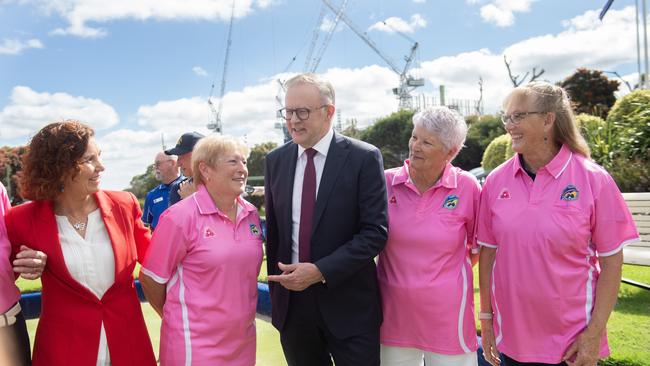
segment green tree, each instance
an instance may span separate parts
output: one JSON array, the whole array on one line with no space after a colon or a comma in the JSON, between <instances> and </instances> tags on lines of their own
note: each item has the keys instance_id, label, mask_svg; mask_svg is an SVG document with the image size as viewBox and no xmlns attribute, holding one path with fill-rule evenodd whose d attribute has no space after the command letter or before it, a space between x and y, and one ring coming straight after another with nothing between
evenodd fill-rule
<instances>
[{"instance_id":1,"label":"green tree","mask_svg":"<svg viewBox=\"0 0 650 366\"><path fill-rule=\"evenodd\" d=\"M342 134L349 137L357 139L360 139L361 133L362 131L356 126L358 126L357 119L354 118L346 120L346 127L341 131L341 135Z\"/></svg>"},{"instance_id":2,"label":"green tree","mask_svg":"<svg viewBox=\"0 0 650 366\"><path fill-rule=\"evenodd\" d=\"M560 84L570 95L574 110L578 113L585 113L605 118L616 100L614 92L618 90L619 84L618 80L611 80L604 75L602 71L583 68L579 68L570 76L563 80Z\"/></svg>"},{"instance_id":3,"label":"green tree","mask_svg":"<svg viewBox=\"0 0 650 366\"><path fill-rule=\"evenodd\" d=\"M12 205L18 204L24 201L20 195L18 187L18 182L21 174L22 166L22 161L23 155L27 152L27 148L24 146L13 147L5 146L0 149L0 180L6 188L8 192Z\"/></svg>"},{"instance_id":4,"label":"green tree","mask_svg":"<svg viewBox=\"0 0 650 366\"><path fill-rule=\"evenodd\" d=\"M255 145L251 150L250 155L247 162L249 177L256 177L264 175L264 168L265 156L271 151L277 147L277 143L273 142L267 142ZM264 182L252 182L250 184L260 185Z\"/></svg>"},{"instance_id":5,"label":"green tree","mask_svg":"<svg viewBox=\"0 0 650 366\"><path fill-rule=\"evenodd\" d=\"M619 99L611 110L606 121L620 129L621 141L624 156L631 158L639 158L650 164L650 90L637 90Z\"/></svg>"},{"instance_id":6,"label":"green tree","mask_svg":"<svg viewBox=\"0 0 650 366\"><path fill-rule=\"evenodd\" d=\"M485 150L491 141L495 138L505 133L505 131L499 115L485 115L481 116L470 116L465 119L468 124L468 131L466 140L463 147L457 157L454 159L453 164L463 169L468 170L481 166L481 161Z\"/></svg>"},{"instance_id":7,"label":"green tree","mask_svg":"<svg viewBox=\"0 0 650 366\"><path fill-rule=\"evenodd\" d=\"M380 149L383 156L384 164L384 168L390 168L402 165L404 160L408 157L408 144L413 128L412 118L414 111L403 110L392 114L379 120L361 132L360 139L376 146Z\"/></svg>"},{"instance_id":8,"label":"green tree","mask_svg":"<svg viewBox=\"0 0 650 366\"><path fill-rule=\"evenodd\" d=\"M148 166L144 174L134 176L130 182L130 187L125 190L132 193L139 199L144 199L147 193L161 183L155 179L154 166L153 164Z\"/></svg>"},{"instance_id":9,"label":"green tree","mask_svg":"<svg viewBox=\"0 0 650 366\"><path fill-rule=\"evenodd\" d=\"M504 134L494 139L487 147L484 153L482 161L482 167L487 171L491 171L514 155L512 148L512 141L509 134Z\"/></svg>"}]
</instances>

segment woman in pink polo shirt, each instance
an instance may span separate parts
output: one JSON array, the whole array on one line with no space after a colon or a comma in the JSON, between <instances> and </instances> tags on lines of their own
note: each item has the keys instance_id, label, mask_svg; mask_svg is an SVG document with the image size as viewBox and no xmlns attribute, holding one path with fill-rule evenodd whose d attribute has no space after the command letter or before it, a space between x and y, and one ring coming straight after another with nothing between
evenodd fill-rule
<instances>
[{"instance_id":1,"label":"woman in pink polo shirt","mask_svg":"<svg viewBox=\"0 0 650 366\"><path fill-rule=\"evenodd\" d=\"M14 267L12 271L12 262L10 262L11 244L8 239L4 217L11 207L5 186L0 182L0 365L9 365L26 366L31 364L31 355L29 338L24 317L19 302L21 296L18 288L15 283L16 275L20 273L23 278L30 279L39 278L44 268L47 257L43 252L32 250L26 247L22 247L13 263Z\"/></svg>"},{"instance_id":2,"label":"woman in pink polo shirt","mask_svg":"<svg viewBox=\"0 0 650 366\"><path fill-rule=\"evenodd\" d=\"M262 259L262 239L259 215L255 207L240 197L244 190L248 173L246 166L247 148L240 140L211 135L200 140L193 149L192 164L197 192L171 207L162 214L152 240L150 249L140 274L142 285L149 302L162 317L160 352L160 365L234 365L251 366L255 364L256 354L255 314L257 299L257 279Z\"/></svg>"},{"instance_id":3,"label":"woman in pink polo shirt","mask_svg":"<svg viewBox=\"0 0 650 366\"><path fill-rule=\"evenodd\" d=\"M467 131L466 121L457 113L445 107L435 107L416 113L413 118L414 127L409 143L409 157L401 167L385 171L388 198L389 232L386 247L379 257L378 271L384 318L380 331L381 343L381 365L420 366L424 357L427 366L468 366L477 364L476 350L477 344L473 302L472 263L476 263L477 255L471 253L472 245L476 249L473 232L475 216L481 188L474 176L450 164L463 145Z\"/></svg>"},{"instance_id":4,"label":"woman in pink polo shirt","mask_svg":"<svg viewBox=\"0 0 650 366\"><path fill-rule=\"evenodd\" d=\"M589 159L589 149L578 131L567 94L559 87L543 82L534 82L516 89L505 99L503 121L512 139L512 148L518 154L491 172L484 186L477 221L477 239L482 248L480 256L481 324L485 358L496 366L501 351L506 365L541 364L596 365L598 358L609 355L605 326L616 301L621 275L623 246L639 239L629 211L615 183L606 171Z\"/></svg>"}]
</instances>

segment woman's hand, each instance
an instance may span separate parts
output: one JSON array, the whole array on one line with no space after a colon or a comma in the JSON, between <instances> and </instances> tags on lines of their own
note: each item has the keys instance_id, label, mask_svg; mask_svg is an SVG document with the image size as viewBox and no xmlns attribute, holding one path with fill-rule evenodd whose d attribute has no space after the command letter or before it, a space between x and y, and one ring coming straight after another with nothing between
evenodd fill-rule
<instances>
[{"instance_id":1,"label":"woman's hand","mask_svg":"<svg viewBox=\"0 0 650 366\"><path fill-rule=\"evenodd\" d=\"M492 319L487 320L481 320L481 337L484 357L487 362L494 366L499 366L501 362L500 357L499 351L497 350L492 321Z\"/></svg>"},{"instance_id":2,"label":"woman's hand","mask_svg":"<svg viewBox=\"0 0 650 366\"><path fill-rule=\"evenodd\" d=\"M40 251L33 250L25 245L20 246L21 251L16 256L16 258L13 262L13 270L23 278L33 280L40 278L47 262L47 255Z\"/></svg>"},{"instance_id":3,"label":"woman's hand","mask_svg":"<svg viewBox=\"0 0 650 366\"><path fill-rule=\"evenodd\" d=\"M596 366L599 358L600 336L588 334L588 332L584 331L579 335L566 352L562 360L571 366ZM569 360L575 357L574 362Z\"/></svg>"}]
</instances>

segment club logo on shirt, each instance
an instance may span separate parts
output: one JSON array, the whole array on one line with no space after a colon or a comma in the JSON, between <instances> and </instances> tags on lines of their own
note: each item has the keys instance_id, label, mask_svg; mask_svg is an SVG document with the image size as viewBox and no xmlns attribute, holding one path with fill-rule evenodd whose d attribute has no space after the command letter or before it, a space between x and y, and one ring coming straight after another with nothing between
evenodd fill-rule
<instances>
[{"instance_id":1,"label":"club logo on shirt","mask_svg":"<svg viewBox=\"0 0 650 366\"><path fill-rule=\"evenodd\" d=\"M511 196L507 188L504 188L501 192L498 197L498 199L510 199L511 197Z\"/></svg>"},{"instance_id":2,"label":"club logo on shirt","mask_svg":"<svg viewBox=\"0 0 650 366\"><path fill-rule=\"evenodd\" d=\"M397 200L396 202L396 197L394 196L392 196L389 202L392 204L396 204Z\"/></svg>"},{"instance_id":3,"label":"club logo on shirt","mask_svg":"<svg viewBox=\"0 0 650 366\"><path fill-rule=\"evenodd\" d=\"M213 230L211 228L207 227L204 231L204 238L207 238L215 236L215 234Z\"/></svg>"},{"instance_id":4,"label":"club logo on shirt","mask_svg":"<svg viewBox=\"0 0 650 366\"><path fill-rule=\"evenodd\" d=\"M561 195L561 200L564 201L573 201L577 200L579 196L579 192L575 186L570 184L563 191Z\"/></svg>"},{"instance_id":5,"label":"club logo on shirt","mask_svg":"<svg viewBox=\"0 0 650 366\"><path fill-rule=\"evenodd\" d=\"M260 232L258 228L255 224L251 224L249 225L250 233L253 235L260 235Z\"/></svg>"},{"instance_id":6,"label":"club logo on shirt","mask_svg":"<svg viewBox=\"0 0 650 366\"><path fill-rule=\"evenodd\" d=\"M443 207L447 209L452 210L456 208L459 200L458 196L454 195L451 195L447 196L443 204Z\"/></svg>"}]
</instances>

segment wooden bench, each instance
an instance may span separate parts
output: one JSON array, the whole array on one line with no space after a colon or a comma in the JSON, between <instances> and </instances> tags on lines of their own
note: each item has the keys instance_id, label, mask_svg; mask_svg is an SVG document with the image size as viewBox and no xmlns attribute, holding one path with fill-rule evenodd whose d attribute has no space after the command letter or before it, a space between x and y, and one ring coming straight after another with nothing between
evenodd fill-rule
<instances>
[{"instance_id":1,"label":"wooden bench","mask_svg":"<svg viewBox=\"0 0 650 366\"><path fill-rule=\"evenodd\" d=\"M650 193L622 193L635 222L640 235L641 241L629 245L624 248L624 260L626 264L632 264L650 266Z\"/></svg>"},{"instance_id":2,"label":"wooden bench","mask_svg":"<svg viewBox=\"0 0 650 366\"><path fill-rule=\"evenodd\" d=\"M636 265L650 266L650 193L646 192L644 193L623 193L623 196L635 222L641 239L642 240L629 245L624 248L624 263ZM650 285L641 283L623 278L622 282L642 288L650 291Z\"/></svg>"}]
</instances>

